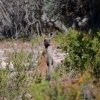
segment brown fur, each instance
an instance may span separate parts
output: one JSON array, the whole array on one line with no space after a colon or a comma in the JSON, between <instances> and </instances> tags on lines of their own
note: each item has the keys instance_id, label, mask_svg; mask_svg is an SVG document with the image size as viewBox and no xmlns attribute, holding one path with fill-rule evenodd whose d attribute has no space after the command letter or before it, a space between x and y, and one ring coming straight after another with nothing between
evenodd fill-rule
<instances>
[{"instance_id":1,"label":"brown fur","mask_svg":"<svg viewBox=\"0 0 100 100\"><path fill-rule=\"evenodd\" d=\"M44 52L43 50L42 55L39 61L38 68L36 74L40 79L41 77L41 82L45 82L44 81L46 78L47 70L48 72L47 59L45 57L45 50Z\"/></svg>"},{"instance_id":2,"label":"brown fur","mask_svg":"<svg viewBox=\"0 0 100 100\"><path fill-rule=\"evenodd\" d=\"M38 69L38 71L41 75L47 72L48 68L47 63L47 59L44 57L45 53L44 51L42 54L42 58L41 56Z\"/></svg>"},{"instance_id":3,"label":"brown fur","mask_svg":"<svg viewBox=\"0 0 100 100\"><path fill-rule=\"evenodd\" d=\"M53 69L53 49L51 45L51 37L47 37L44 39L44 47L46 48L43 50L42 55L40 60L39 67L38 67L38 71L41 76L45 76L46 75L46 73L48 74L48 78L51 79L52 76L51 73L52 73L52 69ZM47 72L48 72L48 73Z\"/></svg>"}]
</instances>

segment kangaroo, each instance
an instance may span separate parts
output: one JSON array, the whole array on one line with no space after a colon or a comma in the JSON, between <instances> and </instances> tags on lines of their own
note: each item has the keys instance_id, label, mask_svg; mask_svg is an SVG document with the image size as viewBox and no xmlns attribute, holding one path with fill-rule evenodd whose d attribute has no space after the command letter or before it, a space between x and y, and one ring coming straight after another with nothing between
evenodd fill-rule
<instances>
[{"instance_id":1,"label":"kangaroo","mask_svg":"<svg viewBox=\"0 0 100 100\"><path fill-rule=\"evenodd\" d=\"M45 52L43 52L41 57L40 60L38 67L38 70L37 75L41 78L41 82L44 82L45 81L48 69L47 62L46 64L47 61L45 57L44 58Z\"/></svg>"},{"instance_id":2,"label":"kangaroo","mask_svg":"<svg viewBox=\"0 0 100 100\"><path fill-rule=\"evenodd\" d=\"M39 73L37 73L45 77L46 73L48 76L49 81L52 77L52 71L54 66L53 65L54 61L53 60L53 49L51 43L51 39L54 35L53 36L53 32L49 34L49 36L44 39L44 47L45 47L42 53L42 55L40 59L40 62L38 67Z\"/></svg>"},{"instance_id":3,"label":"kangaroo","mask_svg":"<svg viewBox=\"0 0 100 100\"><path fill-rule=\"evenodd\" d=\"M50 80L52 77L52 75L51 74L54 66L53 65L53 49L51 45L51 38L49 37L44 39L45 53L44 57L46 58L46 62L48 67L48 74Z\"/></svg>"}]
</instances>

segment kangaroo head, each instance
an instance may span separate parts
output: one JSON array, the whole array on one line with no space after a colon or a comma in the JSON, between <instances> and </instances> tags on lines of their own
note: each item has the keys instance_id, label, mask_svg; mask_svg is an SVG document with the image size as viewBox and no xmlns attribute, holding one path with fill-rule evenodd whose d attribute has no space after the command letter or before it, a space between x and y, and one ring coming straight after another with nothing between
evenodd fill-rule
<instances>
[{"instance_id":1,"label":"kangaroo head","mask_svg":"<svg viewBox=\"0 0 100 100\"><path fill-rule=\"evenodd\" d=\"M51 38L45 38L44 41L44 45L46 45L50 46L51 42Z\"/></svg>"},{"instance_id":2,"label":"kangaroo head","mask_svg":"<svg viewBox=\"0 0 100 100\"><path fill-rule=\"evenodd\" d=\"M46 48L51 45L51 38L53 38L54 34L54 32L49 33L49 36L44 39L44 45Z\"/></svg>"}]
</instances>

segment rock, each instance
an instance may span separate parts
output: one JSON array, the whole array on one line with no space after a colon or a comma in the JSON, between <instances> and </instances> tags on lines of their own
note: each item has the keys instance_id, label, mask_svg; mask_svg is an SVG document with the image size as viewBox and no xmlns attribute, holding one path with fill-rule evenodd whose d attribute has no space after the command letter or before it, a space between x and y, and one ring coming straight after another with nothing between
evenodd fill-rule
<instances>
[{"instance_id":1,"label":"rock","mask_svg":"<svg viewBox=\"0 0 100 100\"><path fill-rule=\"evenodd\" d=\"M14 66L12 62L10 62L9 69L9 70L13 71L11 70L15 70Z\"/></svg>"},{"instance_id":2,"label":"rock","mask_svg":"<svg viewBox=\"0 0 100 100\"><path fill-rule=\"evenodd\" d=\"M92 83L88 83L90 84L85 84L83 90L82 97L83 95L84 100L94 100L96 98L92 91Z\"/></svg>"},{"instance_id":3,"label":"rock","mask_svg":"<svg viewBox=\"0 0 100 100\"><path fill-rule=\"evenodd\" d=\"M32 98L32 97L29 92L26 92L25 94L25 98L29 100Z\"/></svg>"},{"instance_id":4,"label":"rock","mask_svg":"<svg viewBox=\"0 0 100 100\"><path fill-rule=\"evenodd\" d=\"M0 69L6 69L7 64L6 61L2 60L4 61L1 61L1 64Z\"/></svg>"}]
</instances>

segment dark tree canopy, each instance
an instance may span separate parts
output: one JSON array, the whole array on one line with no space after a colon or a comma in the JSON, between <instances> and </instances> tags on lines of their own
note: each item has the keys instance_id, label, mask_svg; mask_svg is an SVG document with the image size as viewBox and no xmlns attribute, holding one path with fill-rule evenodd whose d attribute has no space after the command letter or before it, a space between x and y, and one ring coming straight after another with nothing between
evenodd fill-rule
<instances>
[{"instance_id":1,"label":"dark tree canopy","mask_svg":"<svg viewBox=\"0 0 100 100\"><path fill-rule=\"evenodd\" d=\"M100 1L98 0L93 1L91 0L0 0L0 35L1 39L4 35L4 37L12 37L17 38L21 36L25 36L30 37L34 36L35 34L40 35L38 34L42 35L44 33L48 33L49 31L53 31L57 30L61 32L68 32L68 29L66 28L71 27L80 30L87 30L95 28L100 28L100 7L99 9Z\"/></svg>"}]
</instances>

